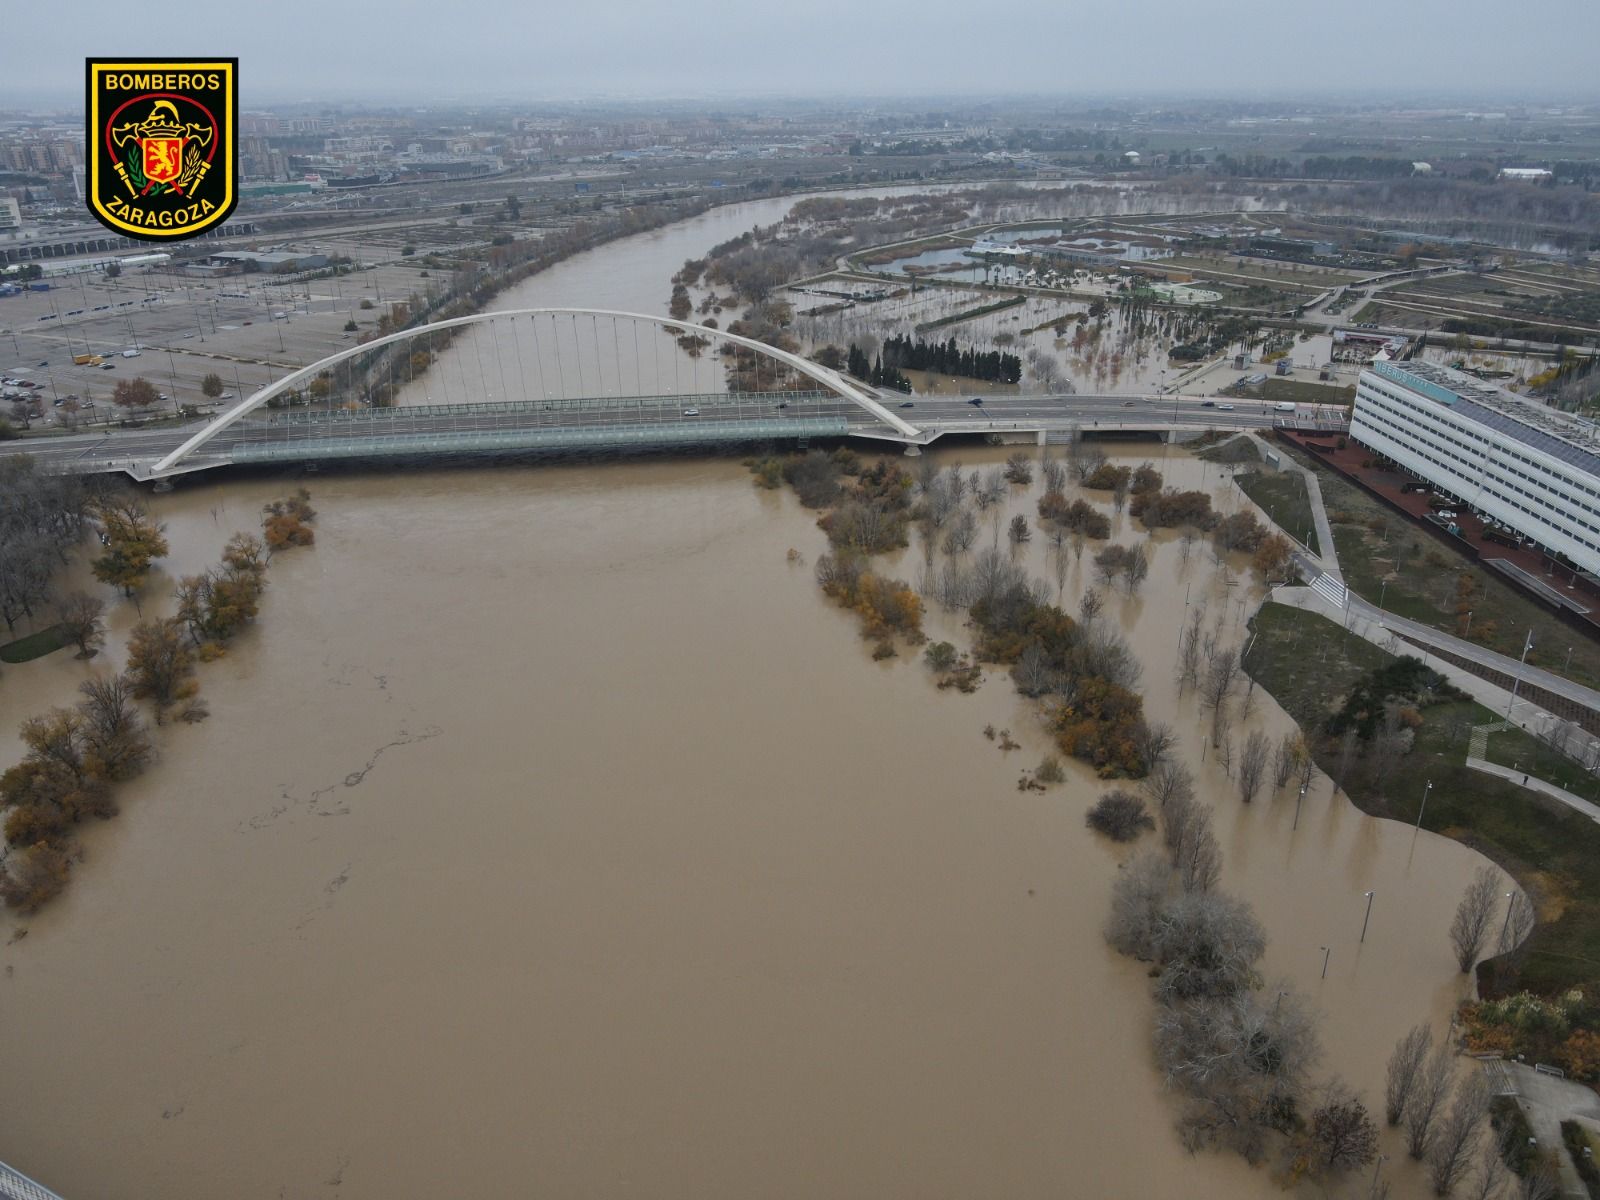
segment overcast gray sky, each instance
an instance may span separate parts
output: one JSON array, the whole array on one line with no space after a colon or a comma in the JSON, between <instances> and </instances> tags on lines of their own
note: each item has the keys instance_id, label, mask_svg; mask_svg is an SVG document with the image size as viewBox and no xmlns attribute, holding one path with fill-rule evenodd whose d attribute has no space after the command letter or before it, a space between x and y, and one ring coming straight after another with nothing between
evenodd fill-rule
<instances>
[{"instance_id":1,"label":"overcast gray sky","mask_svg":"<svg viewBox=\"0 0 1600 1200\"><path fill-rule=\"evenodd\" d=\"M564 0L383 0L217 0L132 4L124 0L5 0L0 39L0 98L11 105L30 97L59 103L81 95L84 56L237 54L246 106L290 99L395 99L623 97L790 94L827 97L955 93L1138 94L1204 92L1243 95L1376 91L1597 95L1600 0L1099 0Z\"/></svg>"}]
</instances>

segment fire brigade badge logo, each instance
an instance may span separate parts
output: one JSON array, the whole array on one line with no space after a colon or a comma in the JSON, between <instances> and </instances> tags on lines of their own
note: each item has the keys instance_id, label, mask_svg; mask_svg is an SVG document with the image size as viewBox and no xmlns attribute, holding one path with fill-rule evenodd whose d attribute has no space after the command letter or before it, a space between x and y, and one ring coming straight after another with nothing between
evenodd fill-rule
<instances>
[{"instance_id":1,"label":"fire brigade badge logo","mask_svg":"<svg viewBox=\"0 0 1600 1200\"><path fill-rule=\"evenodd\" d=\"M235 129L237 106L237 58L201 60L151 59L87 59L87 96L86 197L90 211L101 224L128 237L163 242L196 237L225 220L236 208L238 187Z\"/></svg>"}]
</instances>

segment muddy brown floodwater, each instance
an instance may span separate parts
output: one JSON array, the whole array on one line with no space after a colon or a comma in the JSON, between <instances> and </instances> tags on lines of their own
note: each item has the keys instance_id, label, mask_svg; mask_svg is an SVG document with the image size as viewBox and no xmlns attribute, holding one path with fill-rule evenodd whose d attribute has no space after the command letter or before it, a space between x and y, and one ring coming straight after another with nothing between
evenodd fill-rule
<instances>
[{"instance_id":1,"label":"muddy brown floodwater","mask_svg":"<svg viewBox=\"0 0 1600 1200\"><path fill-rule=\"evenodd\" d=\"M682 1197L1273 1196L1277 1185L1235 1158L1183 1153L1148 1048L1149 980L1100 938L1119 853L1084 828L1083 812L1102 789L1080 771L1044 796L1016 791L1048 743L1003 674L969 697L936 690L919 661L871 662L851 618L821 598L810 573L824 537L788 494L758 492L737 462L721 459L319 477L318 545L277 559L259 624L202 674L211 720L163 733L161 761L122 793L122 816L85 832L86 860L66 895L34 919L0 918L0 1156L74 1200L509 1195ZM1227 887L1251 899L1272 936L1265 971L1307 989L1324 1015L1325 1064L1378 1103L1383 1059L1397 1034L1425 1015L1441 1030L1459 987L1444 932L1476 856L1455 843L1366 818L1319 783L1292 833L1293 796L1240 805L1214 762L1199 763L1203 719L1170 682L1185 594L1235 624L1252 580L1163 538L1143 596L1110 604L1145 663L1148 708L1176 726L1217 813ZM173 543L172 573L196 570L285 482L193 482L154 502ZM69 695L87 668L59 655L8 670L0 690L0 755L13 760L17 720ZM1175 452L1162 467L1235 503L1214 469ZM1012 729L1025 749L1005 756L979 733L986 722ZM119 662L132 611L119 605L108 659ZM1265 697L1252 718L1276 735L1288 721ZM1367 888L1379 893L1366 945L1357 943ZM929 631L965 641L956 619L934 611ZM1406 1163L1395 1194L1423 1194ZM914 578L921 552L912 547L897 569ZM1028 549L1035 574L1046 574L1039 538ZM1038 485L1013 501L1031 516ZM1065 585L1073 607L1087 569Z\"/></svg>"}]
</instances>

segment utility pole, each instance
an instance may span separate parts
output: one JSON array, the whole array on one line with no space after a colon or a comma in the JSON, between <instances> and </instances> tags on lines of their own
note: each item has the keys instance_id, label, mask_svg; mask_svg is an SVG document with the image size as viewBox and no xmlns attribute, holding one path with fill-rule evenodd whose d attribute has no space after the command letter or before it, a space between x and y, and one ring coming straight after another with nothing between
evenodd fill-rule
<instances>
[{"instance_id":1,"label":"utility pole","mask_svg":"<svg viewBox=\"0 0 1600 1200\"><path fill-rule=\"evenodd\" d=\"M1366 913L1359 942L1364 943L1370 917L1375 891L1369 889L1365 894L1367 900Z\"/></svg>"}]
</instances>

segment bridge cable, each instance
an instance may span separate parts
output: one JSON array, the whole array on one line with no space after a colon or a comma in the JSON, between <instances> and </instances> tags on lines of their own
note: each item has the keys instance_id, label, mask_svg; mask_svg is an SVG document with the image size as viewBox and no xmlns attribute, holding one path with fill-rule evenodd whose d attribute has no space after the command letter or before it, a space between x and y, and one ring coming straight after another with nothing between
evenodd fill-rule
<instances>
[{"instance_id":1,"label":"bridge cable","mask_svg":"<svg viewBox=\"0 0 1600 1200\"><path fill-rule=\"evenodd\" d=\"M519 390L519 403L527 404L527 380L520 352L520 333L513 316L511 323L514 350L517 362L517 373L521 386Z\"/></svg>"},{"instance_id":2,"label":"bridge cable","mask_svg":"<svg viewBox=\"0 0 1600 1200\"><path fill-rule=\"evenodd\" d=\"M533 350L542 401L548 401L550 398L542 372L542 350L538 327L538 317L535 315L530 318L535 343Z\"/></svg>"},{"instance_id":3,"label":"bridge cable","mask_svg":"<svg viewBox=\"0 0 1600 1200\"><path fill-rule=\"evenodd\" d=\"M561 400L565 400L564 366L562 361L557 314L551 314L553 336L557 360L559 383L560 381Z\"/></svg>"},{"instance_id":4,"label":"bridge cable","mask_svg":"<svg viewBox=\"0 0 1600 1200\"><path fill-rule=\"evenodd\" d=\"M643 408L643 397L647 394L642 383L642 362L639 349L638 338L638 321L630 321L633 336L635 357L636 391L637 396L636 407Z\"/></svg>"},{"instance_id":5,"label":"bridge cable","mask_svg":"<svg viewBox=\"0 0 1600 1200\"><path fill-rule=\"evenodd\" d=\"M502 387L502 393L501 404L509 403L509 390L507 386L504 368L501 342L497 334L494 341L497 365Z\"/></svg>"}]
</instances>

